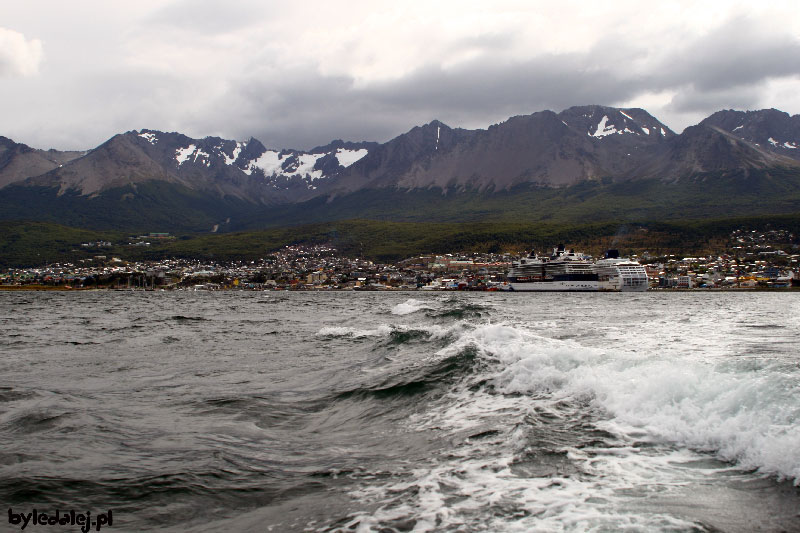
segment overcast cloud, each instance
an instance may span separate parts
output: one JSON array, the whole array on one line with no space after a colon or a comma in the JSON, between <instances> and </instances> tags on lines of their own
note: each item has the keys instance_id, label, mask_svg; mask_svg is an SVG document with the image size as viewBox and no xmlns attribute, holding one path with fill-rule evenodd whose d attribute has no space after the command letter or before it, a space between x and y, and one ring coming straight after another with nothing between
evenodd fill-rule
<instances>
[{"instance_id":1,"label":"overcast cloud","mask_svg":"<svg viewBox=\"0 0 800 533\"><path fill-rule=\"evenodd\" d=\"M406 3L372 1L288 3L247 0L143 0L129 5L95 0L72 3L33 0L29 2L6 2L0 8L0 68L2 128L0 134L39 148L91 149L116 133L141 128L178 131L194 137L213 135L243 140L253 136L274 148L311 148L334 139L383 141L436 118L454 127L476 128L544 109L558 111L574 105L596 104L645 108L677 132L720 109L756 109L774 107L793 114L800 113L800 17L794 1L774 1L763 7L750 2L627 2L529 1Z\"/></svg>"}]
</instances>

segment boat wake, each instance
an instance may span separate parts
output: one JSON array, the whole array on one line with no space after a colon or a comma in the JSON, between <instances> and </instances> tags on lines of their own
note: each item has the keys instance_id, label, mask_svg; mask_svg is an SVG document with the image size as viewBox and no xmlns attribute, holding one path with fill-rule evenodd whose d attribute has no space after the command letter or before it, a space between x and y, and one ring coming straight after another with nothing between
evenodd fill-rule
<instances>
[{"instance_id":1,"label":"boat wake","mask_svg":"<svg viewBox=\"0 0 800 533\"><path fill-rule=\"evenodd\" d=\"M689 507L693 488L711 483L743 483L754 473L800 485L800 436L797 375L786 375L785 367L744 361L739 365L635 351L582 345L578 340L546 337L521 324L458 321L450 326L447 345L431 348L431 356L441 362L427 374L384 391L403 394L446 383L440 395L427 397L427 407L408 417L408 431L434 431L453 446L408 471L396 472L390 479L361 486L351 494L374 511L352 515L348 526L368 530L412 528L416 531L479 530L530 531L630 529L667 531L712 530L725 519L689 512L673 512L675 507ZM443 311L433 305L424 308L426 313ZM394 326L383 333L389 335L401 328ZM405 325L410 330L432 326Z\"/></svg>"}]
</instances>

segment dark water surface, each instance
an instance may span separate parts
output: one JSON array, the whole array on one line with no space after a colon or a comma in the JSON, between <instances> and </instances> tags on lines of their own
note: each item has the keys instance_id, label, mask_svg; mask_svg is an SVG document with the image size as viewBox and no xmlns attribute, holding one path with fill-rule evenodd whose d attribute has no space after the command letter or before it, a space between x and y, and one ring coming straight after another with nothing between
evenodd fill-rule
<instances>
[{"instance_id":1,"label":"dark water surface","mask_svg":"<svg viewBox=\"0 0 800 533\"><path fill-rule=\"evenodd\" d=\"M44 293L0 293L0 502L17 512L68 510L115 513L112 531L172 530L220 531L800 531L800 299L792 293L693 293L581 294L118 292ZM3 515L0 530L17 530Z\"/></svg>"}]
</instances>

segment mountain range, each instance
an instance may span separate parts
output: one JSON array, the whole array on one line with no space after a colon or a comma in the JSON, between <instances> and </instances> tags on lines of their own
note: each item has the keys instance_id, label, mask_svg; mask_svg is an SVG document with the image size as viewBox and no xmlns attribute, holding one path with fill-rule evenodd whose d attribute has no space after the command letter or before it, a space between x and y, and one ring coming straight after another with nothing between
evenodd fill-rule
<instances>
[{"instance_id":1,"label":"mountain range","mask_svg":"<svg viewBox=\"0 0 800 533\"><path fill-rule=\"evenodd\" d=\"M513 117L486 129L470 130L450 127L437 120L414 128L385 143L336 141L310 150L269 149L256 139L239 141L210 137L194 139L182 134L147 130L123 132L87 152L40 151L0 136L0 218L7 220L39 220L95 229L110 228L158 231L221 231L347 218L379 218L405 220L588 220L694 217L800 211L800 118L774 109L755 111L720 111L677 134L643 109L590 105Z\"/></svg>"}]
</instances>

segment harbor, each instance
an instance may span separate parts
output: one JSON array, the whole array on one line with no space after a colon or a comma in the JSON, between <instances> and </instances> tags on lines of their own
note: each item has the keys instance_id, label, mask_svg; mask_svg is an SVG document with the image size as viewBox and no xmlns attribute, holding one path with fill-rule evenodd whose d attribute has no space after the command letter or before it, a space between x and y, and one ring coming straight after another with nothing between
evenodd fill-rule
<instances>
[{"instance_id":1,"label":"harbor","mask_svg":"<svg viewBox=\"0 0 800 533\"><path fill-rule=\"evenodd\" d=\"M97 254L93 258L74 263L58 263L26 268L10 268L0 271L0 290L316 290L496 291L525 290L529 275L520 270L523 261L531 261L537 252L422 254L394 262L382 262L344 255L330 245L297 245L266 253L259 260L226 262L192 259L168 259L148 261L127 261L119 257ZM669 290L710 289L727 290L790 289L800 284L800 251L792 235L778 230L760 233L744 229L733 232L727 246L717 253L694 257L677 256L673 254L654 255L646 251L625 257L624 250L615 258L596 258L574 251L569 265L582 265L583 273L569 271L571 278L588 277L590 285L584 290L617 290L610 280L609 268L589 271L588 264L611 267L610 263L623 261L636 277L637 290ZM551 254L540 252L552 266L551 257L568 251L556 247ZM782 246L771 244L783 240ZM600 288L602 275L605 285Z\"/></svg>"}]
</instances>

